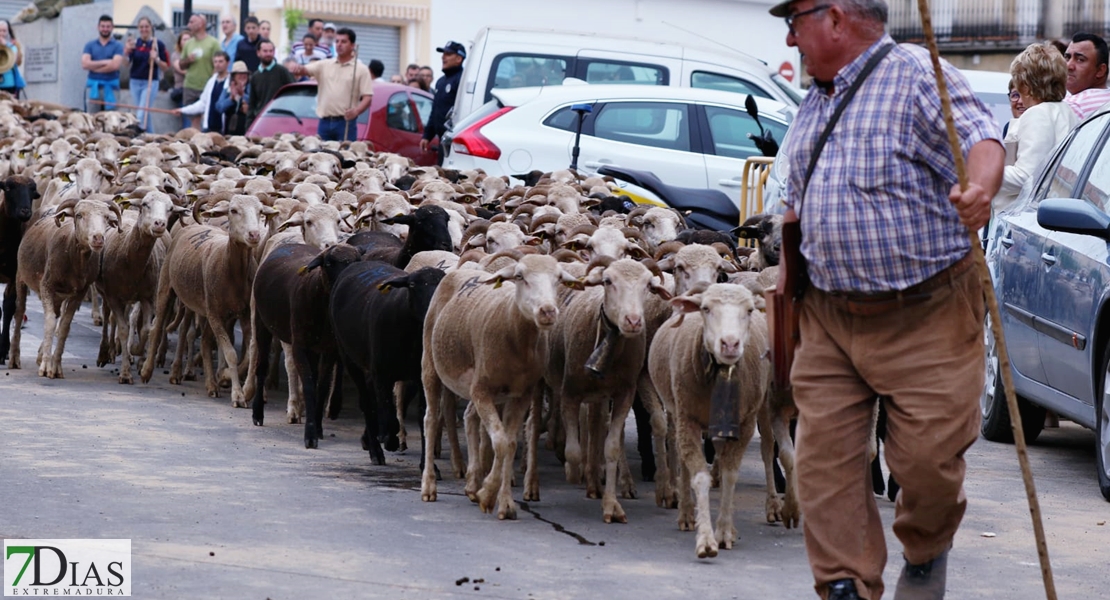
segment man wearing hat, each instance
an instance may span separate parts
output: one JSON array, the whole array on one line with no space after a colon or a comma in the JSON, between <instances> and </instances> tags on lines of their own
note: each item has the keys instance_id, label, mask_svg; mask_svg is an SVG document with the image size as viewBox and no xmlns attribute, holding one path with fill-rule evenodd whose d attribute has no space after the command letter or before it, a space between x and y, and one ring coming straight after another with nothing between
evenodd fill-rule
<instances>
[{"instance_id":1,"label":"man wearing hat","mask_svg":"<svg viewBox=\"0 0 1110 600\"><path fill-rule=\"evenodd\" d=\"M335 23L327 23L323 25L323 33L319 37L319 45L327 51L329 57L336 55L336 33L337 31Z\"/></svg>"},{"instance_id":2,"label":"man wearing hat","mask_svg":"<svg viewBox=\"0 0 1110 600\"><path fill-rule=\"evenodd\" d=\"M939 600L945 597L947 557L966 508L964 453L977 438L980 421L979 399L984 383L984 298L967 231L985 226L994 193L999 189L1005 154L994 119L956 68L943 64L969 180L967 191L959 188L929 51L911 44L896 45L885 29L889 8L884 0L788 0L771 7L771 15L785 18L787 46L797 47L814 82L792 123L790 146L779 159L788 161L787 221L799 220L806 286L798 309L800 338L789 377L798 411L796 473L806 549L818 595L829 600L880 599L888 549L869 474L871 433L876 396L882 396L888 419L885 458L900 487L892 530L902 544L902 569L894 593L895 600Z\"/></svg>"},{"instance_id":3,"label":"man wearing hat","mask_svg":"<svg viewBox=\"0 0 1110 600\"><path fill-rule=\"evenodd\" d=\"M442 140L442 136L446 131L446 120L455 103L458 88L461 81L462 65L466 55L466 47L457 42L450 41L442 47L437 47L436 51L442 53L442 76L436 83L431 115L420 144L422 150L427 150L433 138L438 137ZM443 165L444 151L441 144L437 151L438 157L438 164Z\"/></svg>"},{"instance_id":4,"label":"man wearing hat","mask_svg":"<svg viewBox=\"0 0 1110 600\"><path fill-rule=\"evenodd\" d=\"M249 81L251 76L249 68L245 61L239 60L234 63L230 71L230 84L224 89L214 108L224 117L224 128L222 133L226 135L244 135L250 123L248 116Z\"/></svg>"}]
</instances>

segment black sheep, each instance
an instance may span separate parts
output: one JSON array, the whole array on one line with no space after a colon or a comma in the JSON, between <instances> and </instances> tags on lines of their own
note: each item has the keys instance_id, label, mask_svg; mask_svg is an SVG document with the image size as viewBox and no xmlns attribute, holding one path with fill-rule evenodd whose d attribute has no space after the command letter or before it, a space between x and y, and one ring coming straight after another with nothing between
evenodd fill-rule
<instances>
[{"instance_id":1,"label":"black sheep","mask_svg":"<svg viewBox=\"0 0 1110 600\"><path fill-rule=\"evenodd\" d=\"M39 197L34 181L26 177L12 176L0 181L0 189L5 193L0 205L0 282L7 283L4 294L1 314L4 321L0 333L0 364L6 363L10 345L10 327L15 308L16 296L16 286L11 283L15 281L18 249L22 239L24 230L32 214L33 200Z\"/></svg>"},{"instance_id":2,"label":"black sheep","mask_svg":"<svg viewBox=\"0 0 1110 600\"><path fill-rule=\"evenodd\" d=\"M433 205L425 205L416 209L413 213L390 218L382 221L387 224L402 224L410 226L407 238L403 243L395 236L385 232L371 231L358 233L348 238L347 243L361 249L364 253L364 260L378 260L403 269L415 254L422 251L441 250L450 252L454 249L448 228L449 216L443 208Z\"/></svg>"},{"instance_id":3,"label":"black sheep","mask_svg":"<svg viewBox=\"0 0 1110 600\"><path fill-rule=\"evenodd\" d=\"M432 268L423 268L411 274L383 262L371 261L356 264L344 271L334 285L330 305L330 314L341 360L358 387L366 428L362 438L364 448L370 452L375 464L384 464L384 456L379 445L379 437L385 439L386 449L393 451L400 445L397 436L399 430L393 398L394 382L420 381L423 322L434 292L445 272Z\"/></svg>"}]
</instances>

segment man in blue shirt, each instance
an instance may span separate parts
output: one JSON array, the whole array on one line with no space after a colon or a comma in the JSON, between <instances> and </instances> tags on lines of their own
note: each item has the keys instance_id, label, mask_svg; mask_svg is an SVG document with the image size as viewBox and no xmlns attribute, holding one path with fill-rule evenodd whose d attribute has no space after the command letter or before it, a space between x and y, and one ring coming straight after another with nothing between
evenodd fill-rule
<instances>
[{"instance_id":1,"label":"man in blue shirt","mask_svg":"<svg viewBox=\"0 0 1110 600\"><path fill-rule=\"evenodd\" d=\"M112 37L114 25L112 17L103 14L98 21L98 38L87 43L84 48L81 61L82 68L88 71L86 100L98 99L104 101L103 110L115 110L116 94L120 87L119 75L124 53L123 45ZM89 110L86 102L85 111Z\"/></svg>"}]
</instances>

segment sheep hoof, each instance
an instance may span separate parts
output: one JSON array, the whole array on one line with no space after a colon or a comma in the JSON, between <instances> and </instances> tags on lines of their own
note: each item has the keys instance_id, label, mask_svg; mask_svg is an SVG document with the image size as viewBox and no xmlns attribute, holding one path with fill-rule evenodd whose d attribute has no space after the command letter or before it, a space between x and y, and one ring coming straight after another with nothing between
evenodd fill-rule
<instances>
[{"instance_id":1,"label":"sheep hoof","mask_svg":"<svg viewBox=\"0 0 1110 600\"><path fill-rule=\"evenodd\" d=\"M715 533L715 538L718 544L721 549L731 550L735 541L737 538L737 532L734 526L730 524L728 525L719 525Z\"/></svg>"},{"instance_id":2,"label":"sheep hoof","mask_svg":"<svg viewBox=\"0 0 1110 600\"><path fill-rule=\"evenodd\" d=\"M430 492L422 492L421 498L423 502L435 502L437 499L437 495L434 490Z\"/></svg>"},{"instance_id":3,"label":"sheep hoof","mask_svg":"<svg viewBox=\"0 0 1110 600\"><path fill-rule=\"evenodd\" d=\"M515 502L509 501L498 512L498 520L517 520L517 510Z\"/></svg>"},{"instance_id":4,"label":"sheep hoof","mask_svg":"<svg viewBox=\"0 0 1110 600\"><path fill-rule=\"evenodd\" d=\"M294 411L288 411L287 414L287 424L300 424L300 416Z\"/></svg>"},{"instance_id":5,"label":"sheep hoof","mask_svg":"<svg viewBox=\"0 0 1110 600\"><path fill-rule=\"evenodd\" d=\"M712 558L716 557L718 554L718 549L715 541L710 540L708 541L699 542L697 549L697 555L699 559Z\"/></svg>"},{"instance_id":6,"label":"sheep hoof","mask_svg":"<svg viewBox=\"0 0 1110 600\"><path fill-rule=\"evenodd\" d=\"M597 488L596 487L592 488L587 488L587 499L599 499L602 497Z\"/></svg>"},{"instance_id":7,"label":"sheep hoof","mask_svg":"<svg viewBox=\"0 0 1110 600\"><path fill-rule=\"evenodd\" d=\"M773 524L783 520L782 511L783 513L783 507L781 499L777 495L773 496L768 495L765 504L766 519L768 523Z\"/></svg>"},{"instance_id":8,"label":"sheep hoof","mask_svg":"<svg viewBox=\"0 0 1110 600\"><path fill-rule=\"evenodd\" d=\"M622 488L621 497L625 499L637 499L637 493L634 485L629 485Z\"/></svg>"},{"instance_id":9,"label":"sheep hoof","mask_svg":"<svg viewBox=\"0 0 1110 600\"><path fill-rule=\"evenodd\" d=\"M466 468L456 468L453 472L454 476L458 479L463 479L466 475Z\"/></svg>"},{"instance_id":10,"label":"sheep hoof","mask_svg":"<svg viewBox=\"0 0 1110 600\"><path fill-rule=\"evenodd\" d=\"M9 370L16 370L21 369L21 362L19 357L13 357L9 359Z\"/></svg>"},{"instance_id":11,"label":"sheep hoof","mask_svg":"<svg viewBox=\"0 0 1110 600\"><path fill-rule=\"evenodd\" d=\"M405 440L401 440L398 447L396 451L397 453L401 453L405 452L408 448L407 446L407 442Z\"/></svg>"},{"instance_id":12,"label":"sheep hoof","mask_svg":"<svg viewBox=\"0 0 1110 600\"><path fill-rule=\"evenodd\" d=\"M374 447L369 452L371 458L372 464L378 466L382 466L386 464L384 453L380 447Z\"/></svg>"},{"instance_id":13,"label":"sheep hoof","mask_svg":"<svg viewBox=\"0 0 1110 600\"><path fill-rule=\"evenodd\" d=\"M196 381L196 376L195 371L189 370L191 371L186 371L183 377L183 381Z\"/></svg>"},{"instance_id":14,"label":"sheep hoof","mask_svg":"<svg viewBox=\"0 0 1110 600\"><path fill-rule=\"evenodd\" d=\"M493 512L496 507L496 493L487 492L485 489L480 489L477 493L479 507L482 512L488 514Z\"/></svg>"},{"instance_id":15,"label":"sheep hoof","mask_svg":"<svg viewBox=\"0 0 1110 600\"><path fill-rule=\"evenodd\" d=\"M618 514L603 514L603 520L606 524L617 523L623 524L627 524L627 518L623 511Z\"/></svg>"},{"instance_id":16,"label":"sheep hoof","mask_svg":"<svg viewBox=\"0 0 1110 600\"><path fill-rule=\"evenodd\" d=\"M305 449L318 449L318 440L313 437L305 436Z\"/></svg>"},{"instance_id":17,"label":"sheep hoof","mask_svg":"<svg viewBox=\"0 0 1110 600\"><path fill-rule=\"evenodd\" d=\"M540 496L538 488L538 483L530 483L525 486L523 498L526 501L531 502L535 502L540 500Z\"/></svg>"},{"instance_id":18,"label":"sheep hoof","mask_svg":"<svg viewBox=\"0 0 1110 600\"><path fill-rule=\"evenodd\" d=\"M119 384L125 384L129 385L133 383L132 375L129 373L121 372L118 378Z\"/></svg>"},{"instance_id":19,"label":"sheep hoof","mask_svg":"<svg viewBox=\"0 0 1110 600\"><path fill-rule=\"evenodd\" d=\"M680 514L678 521L679 529L682 531L695 531L695 522L694 518L692 514Z\"/></svg>"},{"instance_id":20,"label":"sheep hoof","mask_svg":"<svg viewBox=\"0 0 1110 600\"><path fill-rule=\"evenodd\" d=\"M782 521L784 525L787 529L797 528L800 523L800 509L796 500L788 497L784 503L781 513Z\"/></svg>"}]
</instances>

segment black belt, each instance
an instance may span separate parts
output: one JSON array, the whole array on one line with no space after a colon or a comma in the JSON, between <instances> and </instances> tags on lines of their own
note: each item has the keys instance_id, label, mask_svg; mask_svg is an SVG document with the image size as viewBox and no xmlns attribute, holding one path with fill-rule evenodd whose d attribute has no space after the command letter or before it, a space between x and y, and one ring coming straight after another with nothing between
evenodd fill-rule
<instances>
[{"instance_id":1,"label":"black belt","mask_svg":"<svg viewBox=\"0 0 1110 600\"><path fill-rule=\"evenodd\" d=\"M328 117L323 117L319 120L327 121L344 120L345 122L346 118L343 116L326 116Z\"/></svg>"},{"instance_id":2,"label":"black belt","mask_svg":"<svg viewBox=\"0 0 1110 600\"><path fill-rule=\"evenodd\" d=\"M929 300L932 296L932 292L951 283L975 264L973 252L969 252L965 256L935 275L918 284L899 291L871 293L831 292L816 290L836 307L856 316L873 316L885 313L898 308L915 305Z\"/></svg>"}]
</instances>

